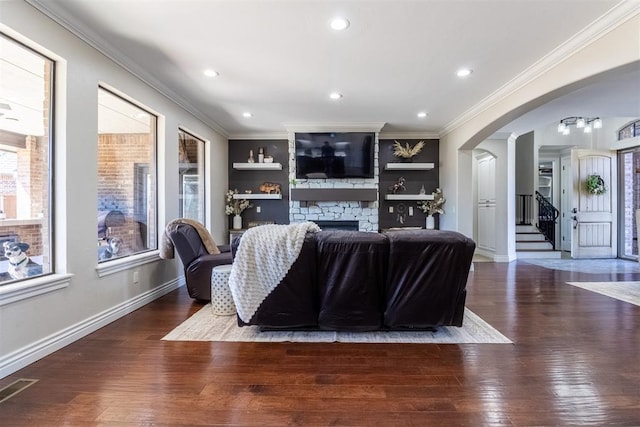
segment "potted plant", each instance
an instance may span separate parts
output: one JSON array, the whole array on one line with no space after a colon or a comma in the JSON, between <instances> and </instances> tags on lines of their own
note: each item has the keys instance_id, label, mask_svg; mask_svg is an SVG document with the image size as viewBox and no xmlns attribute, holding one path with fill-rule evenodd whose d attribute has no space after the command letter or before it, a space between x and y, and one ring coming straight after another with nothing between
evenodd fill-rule
<instances>
[{"instance_id":1,"label":"potted plant","mask_svg":"<svg viewBox=\"0 0 640 427\"><path fill-rule=\"evenodd\" d=\"M421 151L425 144L424 141L420 141L412 147L407 142L404 147L401 143L394 139L393 150L393 154L404 162L408 162Z\"/></svg>"},{"instance_id":2,"label":"potted plant","mask_svg":"<svg viewBox=\"0 0 640 427\"><path fill-rule=\"evenodd\" d=\"M234 194L238 194L238 189L228 190L226 194L226 200L225 213L228 215L234 215L233 220L233 229L242 229L242 219L241 215L244 210L252 207L248 199L238 199L234 198Z\"/></svg>"},{"instance_id":3,"label":"potted plant","mask_svg":"<svg viewBox=\"0 0 640 427\"><path fill-rule=\"evenodd\" d=\"M435 229L435 223L433 215L438 214L443 214L444 212L442 207L446 201L443 196L442 190L438 188L433 192L434 200L425 200L417 202L418 208L424 212L427 215L426 220L426 229Z\"/></svg>"}]
</instances>

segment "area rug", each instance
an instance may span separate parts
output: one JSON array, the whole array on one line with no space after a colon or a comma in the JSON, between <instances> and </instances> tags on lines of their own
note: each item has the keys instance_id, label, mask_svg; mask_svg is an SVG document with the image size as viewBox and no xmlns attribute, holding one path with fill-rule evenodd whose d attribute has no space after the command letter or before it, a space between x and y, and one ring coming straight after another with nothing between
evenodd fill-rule
<instances>
[{"instance_id":1,"label":"area rug","mask_svg":"<svg viewBox=\"0 0 640 427\"><path fill-rule=\"evenodd\" d=\"M639 306L640 306L640 282L634 281L628 281L624 282L567 282L567 284L597 293Z\"/></svg>"},{"instance_id":2,"label":"area rug","mask_svg":"<svg viewBox=\"0 0 640 427\"><path fill-rule=\"evenodd\" d=\"M356 343L449 343L453 344L470 343L483 343L506 344L513 342L466 308L462 327L440 327L435 332L423 331L391 331L357 332L309 331L269 331L261 332L257 326L243 327L237 327L237 316L219 316L212 313L210 304L208 304L164 337L163 340L174 341L216 341L239 342L309 342L328 343L333 342Z\"/></svg>"}]
</instances>

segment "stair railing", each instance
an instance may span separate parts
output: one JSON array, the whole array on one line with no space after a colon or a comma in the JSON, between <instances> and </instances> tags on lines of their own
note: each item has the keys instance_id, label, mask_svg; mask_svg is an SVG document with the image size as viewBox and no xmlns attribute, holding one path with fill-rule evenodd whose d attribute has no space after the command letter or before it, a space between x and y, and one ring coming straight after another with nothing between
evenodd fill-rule
<instances>
[{"instance_id":1,"label":"stair railing","mask_svg":"<svg viewBox=\"0 0 640 427\"><path fill-rule=\"evenodd\" d=\"M537 191L536 190L535 194L538 205L538 222L536 225L539 231L544 235L546 240L551 244L555 251L555 235L556 221L560 213L558 209L553 206L548 200Z\"/></svg>"},{"instance_id":2,"label":"stair railing","mask_svg":"<svg viewBox=\"0 0 640 427\"><path fill-rule=\"evenodd\" d=\"M517 212L516 224L521 225L532 225L533 213L532 206L533 196L529 194L519 194L517 200L516 212Z\"/></svg>"}]
</instances>

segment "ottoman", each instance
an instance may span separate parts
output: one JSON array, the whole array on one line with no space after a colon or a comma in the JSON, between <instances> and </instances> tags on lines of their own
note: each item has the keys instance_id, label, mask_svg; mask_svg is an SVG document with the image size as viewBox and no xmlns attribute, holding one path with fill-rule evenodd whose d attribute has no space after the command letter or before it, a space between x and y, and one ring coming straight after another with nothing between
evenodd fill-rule
<instances>
[{"instance_id":1,"label":"ottoman","mask_svg":"<svg viewBox=\"0 0 640 427\"><path fill-rule=\"evenodd\" d=\"M212 268L211 281L211 303L213 313L217 315L232 315L236 314L235 304L228 283L232 265L220 265Z\"/></svg>"}]
</instances>

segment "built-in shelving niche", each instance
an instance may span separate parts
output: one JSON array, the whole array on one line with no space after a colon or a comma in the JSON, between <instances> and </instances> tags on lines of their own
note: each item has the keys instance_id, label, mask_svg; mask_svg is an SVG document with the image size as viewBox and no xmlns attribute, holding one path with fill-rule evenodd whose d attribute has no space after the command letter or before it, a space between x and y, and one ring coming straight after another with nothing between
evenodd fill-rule
<instances>
[{"instance_id":1,"label":"built-in shelving niche","mask_svg":"<svg viewBox=\"0 0 640 427\"><path fill-rule=\"evenodd\" d=\"M379 183L380 192L379 227L385 229L396 227L425 227L425 215L418 207L418 202L422 200L432 200L435 189L439 187L439 139L396 139L403 145L407 144L414 146L420 141L424 141L425 145L421 151L408 162L404 162L393 154L395 139L379 139L379 162L380 166ZM393 192L393 186L403 177L405 190ZM424 195L420 193L424 187ZM438 219L436 215L436 224Z\"/></svg>"}]
</instances>

